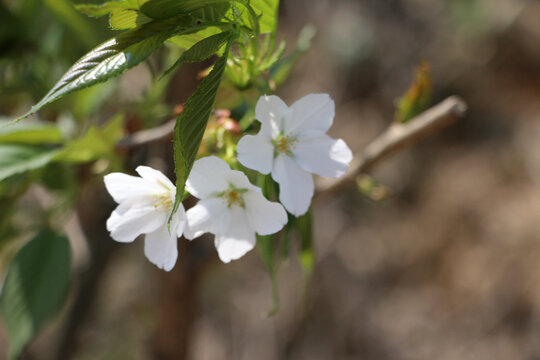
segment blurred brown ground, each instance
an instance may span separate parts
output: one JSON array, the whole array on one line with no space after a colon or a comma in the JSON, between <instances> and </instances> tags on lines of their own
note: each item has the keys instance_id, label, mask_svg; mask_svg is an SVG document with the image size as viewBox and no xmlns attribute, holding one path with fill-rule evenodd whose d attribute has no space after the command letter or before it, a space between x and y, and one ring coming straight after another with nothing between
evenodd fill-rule
<instances>
[{"instance_id":1,"label":"blurred brown ground","mask_svg":"<svg viewBox=\"0 0 540 360\"><path fill-rule=\"evenodd\" d=\"M359 151L391 122L395 100L408 88L414 67L423 59L431 64L434 88L434 103L454 93L464 97L470 108L467 118L448 129L382 163L371 175L393 190L390 199L374 203L352 189L330 202L315 204L317 263L305 305L301 302L302 273L294 258L279 273L281 308L276 316L266 320L263 315L271 308L270 282L256 251L228 266L216 262L202 279L189 359L198 360L230 359L261 360L288 359L540 359L540 211L540 3L534 0L283 0L280 32L291 48L300 29L308 22L314 23L318 30L313 47L278 94L289 103L310 92L328 92L336 100L337 114L331 135L345 139L354 151ZM75 359L150 359L160 292L156 281L166 276L142 259L142 241L135 246L122 247L105 273L91 319L82 326L81 345ZM47 348L47 331L34 343L34 349ZM190 242L182 252L197 251Z\"/></svg>"}]
</instances>

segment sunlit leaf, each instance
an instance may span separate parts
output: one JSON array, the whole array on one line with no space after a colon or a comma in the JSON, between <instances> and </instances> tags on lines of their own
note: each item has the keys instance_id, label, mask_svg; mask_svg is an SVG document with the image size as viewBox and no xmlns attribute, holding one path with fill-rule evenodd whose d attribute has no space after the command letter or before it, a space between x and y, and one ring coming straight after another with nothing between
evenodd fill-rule
<instances>
[{"instance_id":1,"label":"sunlit leaf","mask_svg":"<svg viewBox=\"0 0 540 360\"><path fill-rule=\"evenodd\" d=\"M201 40L195 44L183 53L180 57L164 74L165 75L178 68L182 63L191 62L199 62L207 59L218 52L223 46L231 36L231 32L223 32L211 36Z\"/></svg>"},{"instance_id":2,"label":"sunlit leaf","mask_svg":"<svg viewBox=\"0 0 540 360\"><path fill-rule=\"evenodd\" d=\"M61 132L57 126L53 124L44 122L34 122L20 123L9 126L2 126L2 122L0 122L0 143L7 144L5 143L42 144L57 144L63 141Z\"/></svg>"},{"instance_id":3,"label":"sunlit leaf","mask_svg":"<svg viewBox=\"0 0 540 360\"><path fill-rule=\"evenodd\" d=\"M77 10L91 17L100 17L106 15L110 15L109 21L111 28L118 30L125 29L131 29L149 22L152 20L139 11L138 0L125 0L123 1L110 1L103 4L95 5L97 4L82 4L76 5Z\"/></svg>"}]
</instances>

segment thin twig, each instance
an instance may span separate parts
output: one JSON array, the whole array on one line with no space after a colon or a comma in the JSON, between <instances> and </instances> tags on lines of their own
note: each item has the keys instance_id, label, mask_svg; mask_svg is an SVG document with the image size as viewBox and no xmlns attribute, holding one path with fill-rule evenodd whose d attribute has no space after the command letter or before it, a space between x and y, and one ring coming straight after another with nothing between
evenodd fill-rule
<instances>
[{"instance_id":1,"label":"thin twig","mask_svg":"<svg viewBox=\"0 0 540 360\"><path fill-rule=\"evenodd\" d=\"M462 99L456 96L451 96L440 103L432 107L421 114L405 123L394 123L387 128L385 132L368 144L364 151L354 155L353 160L346 174L340 178L330 182L319 183L316 188L316 194L319 197L339 192L348 187L354 185L358 176L362 173L368 170L380 161L396 151L409 146L413 145L432 133L440 130L452 124L458 119L464 116L467 110L467 105Z\"/></svg>"},{"instance_id":2,"label":"thin twig","mask_svg":"<svg viewBox=\"0 0 540 360\"><path fill-rule=\"evenodd\" d=\"M117 148L131 148L140 146L164 140L172 139L173 132L176 119L173 119L157 127L149 129L139 131L126 136L121 140L117 144Z\"/></svg>"}]
</instances>

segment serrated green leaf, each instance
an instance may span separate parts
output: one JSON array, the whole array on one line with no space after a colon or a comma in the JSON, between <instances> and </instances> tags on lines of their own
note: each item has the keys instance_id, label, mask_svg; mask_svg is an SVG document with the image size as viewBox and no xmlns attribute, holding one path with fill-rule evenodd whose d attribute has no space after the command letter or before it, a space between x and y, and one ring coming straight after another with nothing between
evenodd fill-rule
<instances>
[{"instance_id":1,"label":"serrated green leaf","mask_svg":"<svg viewBox=\"0 0 540 360\"><path fill-rule=\"evenodd\" d=\"M180 57L170 68L165 71L164 75L166 75L172 71L178 68L182 63L191 62L199 62L207 59L218 52L223 46L231 36L231 32L222 32L203 39L195 44L183 53Z\"/></svg>"},{"instance_id":2,"label":"serrated green leaf","mask_svg":"<svg viewBox=\"0 0 540 360\"><path fill-rule=\"evenodd\" d=\"M0 181L1 181L13 175L40 168L46 165L53 160L55 156L59 153L59 149L53 149L43 146L15 144L0 144Z\"/></svg>"},{"instance_id":3,"label":"serrated green leaf","mask_svg":"<svg viewBox=\"0 0 540 360\"><path fill-rule=\"evenodd\" d=\"M62 134L57 126L53 124L44 122L36 122L20 123L5 127L1 127L3 122L0 122L0 143L4 143L43 144L58 144L63 141Z\"/></svg>"},{"instance_id":4,"label":"serrated green leaf","mask_svg":"<svg viewBox=\"0 0 540 360\"><path fill-rule=\"evenodd\" d=\"M21 249L9 265L8 272L0 297L0 312L10 337L9 358L16 359L24 349L29 340L40 330L45 323L58 313L65 301L68 291L70 279L70 247L67 238L50 231L42 231Z\"/></svg>"},{"instance_id":5,"label":"serrated green leaf","mask_svg":"<svg viewBox=\"0 0 540 360\"><path fill-rule=\"evenodd\" d=\"M197 89L188 100L184 109L177 119L175 127L174 142L174 154L176 179L176 195L174 207L172 213L176 212L184 194L185 184L195 160L196 155L202 141L203 135L218 92L228 57L231 41L229 39L224 55L217 60L212 70L209 74L200 84Z\"/></svg>"},{"instance_id":6,"label":"serrated green leaf","mask_svg":"<svg viewBox=\"0 0 540 360\"><path fill-rule=\"evenodd\" d=\"M16 122L36 112L45 105L73 92L107 80L118 75L140 63L161 46L161 44L179 28L179 22L189 20L184 18L165 21L155 21L134 30L125 32L99 46L84 56L70 68L45 97L22 116L16 119Z\"/></svg>"}]
</instances>

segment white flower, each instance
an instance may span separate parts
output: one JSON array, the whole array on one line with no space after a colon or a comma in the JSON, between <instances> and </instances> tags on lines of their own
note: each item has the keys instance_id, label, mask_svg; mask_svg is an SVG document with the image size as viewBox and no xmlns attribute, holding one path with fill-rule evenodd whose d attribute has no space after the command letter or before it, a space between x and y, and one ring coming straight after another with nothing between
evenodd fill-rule
<instances>
[{"instance_id":1,"label":"white flower","mask_svg":"<svg viewBox=\"0 0 540 360\"><path fill-rule=\"evenodd\" d=\"M182 235L185 224L185 211L181 203L178 211L174 215L171 222L169 232L168 221L174 203L176 188L166 176L158 171L146 166L139 166L136 170L141 177L136 177L121 173L111 173L104 177L105 186L115 201L119 204L107 221L107 229L113 239L119 242L133 242L140 234L146 234L145 239L144 251L147 258L159 268L169 271L174 267L178 256L177 243L177 238Z\"/></svg>"},{"instance_id":2,"label":"white flower","mask_svg":"<svg viewBox=\"0 0 540 360\"><path fill-rule=\"evenodd\" d=\"M194 196L201 199L195 206L187 211L187 225L185 231L186 238L193 239L207 232L215 234L215 245L221 260L226 263L241 257L253 248L256 242L255 232L261 235L273 234L281 229L287 221L287 215L281 204L267 200L262 194L261 189L251 184L245 174L239 171L231 170L226 162L214 156L210 156L196 160L186 185L186 189Z\"/></svg>"},{"instance_id":3,"label":"white flower","mask_svg":"<svg viewBox=\"0 0 540 360\"><path fill-rule=\"evenodd\" d=\"M310 94L300 99L289 107L277 96L264 96L260 98L256 106L256 117L261 123L261 131L256 135L247 135L242 138L237 145L238 161L247 167L258 171L263 174L271 173L274 180L279 184L280 190L279 198L281 202L289 212L297 216L305 214L309 208L314 191L314 183L311 173L329 177L339 177L345 173L352 158L352 152L342 139L335 140L325 134L332 124L335 113L335 106L333 100L326 94Z\"/></svg>"}]
</instances>

